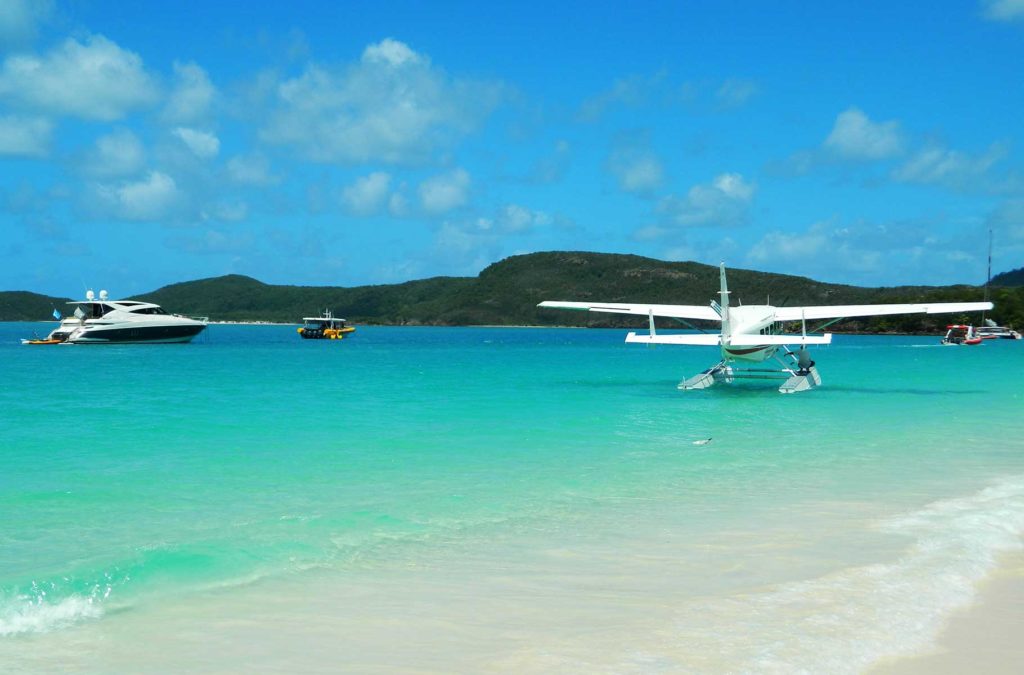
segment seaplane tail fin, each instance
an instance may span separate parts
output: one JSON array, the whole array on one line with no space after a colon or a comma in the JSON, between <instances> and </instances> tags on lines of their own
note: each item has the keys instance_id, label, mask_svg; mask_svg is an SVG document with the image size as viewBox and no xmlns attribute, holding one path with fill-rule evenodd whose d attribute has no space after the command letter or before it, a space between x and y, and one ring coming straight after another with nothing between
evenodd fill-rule
<instances>
[{"instance_id":1,"label":"seaplane tail fin","mask_svg":"<svg viewBox=\"0 0 1024 675\"><path fill-rule=\"evenodd\" d=\"M818 319L899 314L909 314L924 313L929 314L952 313L990 310L994 305L990 302L964 302L960 303L928 303L816 306L804 307L775 307L775 320L779 321L814 320Z\"/></svg>"},{"instance_id":2,"label":"seaplane tail fin","mask_svg":"<svg viewBox=\"0 0 1024 675\"><path fill-rule=\"evenodd\" d=\"M722 324L722 334L730 334L729 317L729 291L727 285L726 270L724 261L720 265L720 298L717 309L720 309Z\"/></svg>"},{"instance_id":3,"label":"seaplane tail fin","mask_svg":"<svg viewBox=\"0 0 1024 675\"><path fill-rule=\"evenodd\" d=\"M720 317L711 306L617 303L600 303L561 301L545 301L538 304L538 307L607 313L626 314L632 314L683 319L720 320Z\"/></svg>"}]
</instances>

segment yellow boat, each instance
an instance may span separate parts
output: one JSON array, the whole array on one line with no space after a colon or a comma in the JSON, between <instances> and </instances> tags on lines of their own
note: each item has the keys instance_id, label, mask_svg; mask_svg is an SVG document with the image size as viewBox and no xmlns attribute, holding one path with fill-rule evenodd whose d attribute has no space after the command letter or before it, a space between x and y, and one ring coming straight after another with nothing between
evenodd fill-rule
<instances>
[{"instance_id":1,"label":"yellow boat","mask_svg":"<svg viewBox=\"0 0 1024 675\"><path fill-rule=\"evenodd\" d=\"M303 319L304 325L296 330L303 339L323 339L340 340L355 331L355 327L348 325L345 319L333 317L330 311L326 311L321 317L307 317Z\"/></svg>"}]
</instances>

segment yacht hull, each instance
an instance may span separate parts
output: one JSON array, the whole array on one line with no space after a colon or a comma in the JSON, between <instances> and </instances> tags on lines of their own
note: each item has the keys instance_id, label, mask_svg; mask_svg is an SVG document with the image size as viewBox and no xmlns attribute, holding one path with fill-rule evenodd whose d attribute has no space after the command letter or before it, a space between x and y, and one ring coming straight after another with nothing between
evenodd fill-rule
<instances>
[{"instance_id":1,"label":"yacht hull","mask_svg":"<svg viewBox=\"0 0 1024 675\"><path fill-rule=\"evenodd\" d=\"M205 324L197 324L105 327L94 327L72 334L66 342L72 344L141 344L186 343L190 341L205 328Z\"/></svg>"}]
</instances>

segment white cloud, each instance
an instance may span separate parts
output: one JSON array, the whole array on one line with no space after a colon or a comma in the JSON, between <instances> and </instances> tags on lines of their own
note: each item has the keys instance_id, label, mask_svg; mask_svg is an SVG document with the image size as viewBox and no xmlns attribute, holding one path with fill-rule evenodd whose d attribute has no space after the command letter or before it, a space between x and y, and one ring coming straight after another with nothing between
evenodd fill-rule
<instances>
[{"instance_id":1,"label":"white cloud","mask_svg":"<svg viewBox=\"0 0 1024 675\"><path fill-rule=\"evenodd\" d=\"M936 184L957 189L966 189L972 187L985 187L985 177L990 168L1008 154L1008 150L1003 144L993 144L985 154L978 156L972 156L931 143L917 152L892 174L898 181L926 184Z\"/></svg>"},{"instance_id":2,"label":"white cloud","mask_svg":"<svg viewBox=\"0 0 1024 675\"><path fill-rule=\"evenodd\" d=\"M649 142L644 134L619 139L608 160L608 169L615 177L621 190L635 194L648 195L662 186L664 178L664 170L661 161L647 146Z\"/></svg>"},{"instance_id":3,"label":"white cloud","mask_svg":"<svg viewBox=\"0 0 1024 675\"><path fill-rule=\"evenodd\" d=\"M327 68L311 64L301 76L280 83L274 91L274 110L259 136L266 142L293 146L310 159L325 162L385 162L395 164L423 163L437 149L446 148L474 130L499 103L504 94L502 86L452 78L401 42L389 39L366 48L360 61L346 68Z\"/></svg>"},{"instance_id":4,"label":"white cloud","mask_svg":"<svg viewBox=\"0 0 1024 675\"><path fill-rule=\"evenodd\" d=\"M131 110L152 104L156 99L158 91L152 79L144 70L141 58L135 53L122 49L102 35L89 36L83 44L72 37L43 57L21 55L8 57L0 70L0 99L12 102L23 108L96 120L115 120L123 117Z\"/></svg>"},{"instance_id":5,"label":"white cloud","mask_svg":"<svg viewBox=\"0 0 1024 675\"><path fill-rule=\"evenodd\" d=\"M858 108L851 108L837 115L835 124L824 144L825 149L842 159L861 160L876 160L890 158L900 154L903 149L903 139L897 122L893 121L879 123L873 122Z\"/></svg>"},{"instance_id":6,"label":"white cloud","mask_svg":"<svg viewBox=\"0 0 1024 675\"><path fill-rule=\"evenodd\" d=\"M182 141L189 149L193 154L202 159L208 159L214 157L219 153L220 145L219 139L215 135L211 133L184 127L178 127L171 132Z\"/></svg>"},{"instance_id":7,"label":"white cloud","mask_svg":"<svg viewBox=\"0 0 1024 675\"><path fill-rule=\"evenodd\" d=\"M1024 199L1012 199L1002 202L988 217L985 224L989 228L995 230L997 240L1003 238L999 235L1005 234L1010 240L1024 245Z\"/></svg>"},{"instance_id":8,"label":"white cloud","mask_svg":"<svg viewBox=\"0 0 1024 675\"><path fill-rule=\"evenodd\" d=\"M388 210L393 216L402 217L408 215L410 209L407 197L403 194L399 192L393 192L389 198L388 203Z\"/></svg>"},{"instance_id":9,"label":"white cloud","mask_svg":"<svg viewBox=\"0 0 1024 675\"><path fill-rule=\"evenodd\" d=\"M758 264L800 261L816 257L828 248L830 241L822 225L815 225L806 232L801 233L772 231L766 234L749 251L747 255L748 260Z\"/></svg>"},{"instance_id":10,"label":"white cloud","mask_svg":"<svg viewBox=\"0 0 1024 675\"><path fill-rule=\"evenodd\" d=\"M616 80L610 89L587 100L582 104L578 115L581 120L588 122L596 121L614 106L637 107L644 105L653 97L659 94L665 86L665 72L660 72L651 77L635 75Z\"/></svg>"},{"instance_id":11,"label":"white cloud","mask_svg":"<svg viewBox=\"0 0 1024 675\"><path fill-rule=\"evenodd\" d=\"M95 178L106 179L128 176L139 172L145 163L145 151L143 145L136 135L127 129L118 129L97 139L93 148L86 153L80 164L82 172Z\"/></svg>"},{"instance_id":12,"label":"white cloud","mask_svg":"<svg viewBox=\"0 0 1024 675\"><path fill-rule=\"evenodd\" d=\"M670 197L663 200L659 206L659 210L667 215L674 224L689 226L709 225L722 226L739 225L745 221L750 204L756 191L756 186L744 180L741 174L728 173L717 176L711 183L696 185L689 190L685 198Z\"/></svg>"},{"instance_id":13,"label":"white cloud","mask_svg":"<svg viewBox=\"0 0 1024 675\"><path fill-rule=\"evenodd\" d=\"M425 60L402 42L387 37L379 43L367 46L364 50L362 60L366 63L381 63L390 66L398 67L410 64L420 64Z\"/></svg>"},{"instance_id":14,"label":"white cloud","mask_svg":"<svg viewBox=\"0 0 1024 675\"><path fill-rule=\"evenodd\" d=\"M0 156L42 157L48 154L53 124L48 120L37 117L24 117L12 115L0 116Z\"/></svg>"},{"instance_id":15,"label":"white cloud","mask_svg":"<svg viewBox=\"0 0 1024 675\"><path fill-rule=\"evenodd\" d=\"M184 63L174 62L175 84L169 95L163 113L164 120L179 123L193 123L205 119L216 95L216 89L212 84L205 70L194 63Z\"/></svg>"},{"instance_id":16,"label":"white cloud","mask_svg":"<svg viewBox=\"0 0 1024 675\"><path fill-rule=\"evenodd\" d=\"M229 179L237 184L264 187L280 183L280 178L272 174L269 160L261 154L251 154L232 157L227 164L227 172Z\"/></svg>"},{"instance_id":17,"label":"white cloud","mask_svg":"<svg viewBox=\"0 0 1024 675\"><path fill-rule=\"evenodd\" d=\"M516 204L508 204L499 209L495 221L503 231L515 233L528 231L536 227L546 226L552 222L552 218L547 214L541 211L535 211Z\"/></svg>"},{"instance_id":18,"label":"white cloud","mask_svg":"<svg viewBox=\"0 0 1024 675\"><path fill-rule=\"evenodd\" d=\"M419 187L419 195L422 208L427 212L433 214L444 213L467 203L470 184L470 176L466 170L460 168L445 174L439 175L423 181Z\"/></svg>"},{"instance_id":19,"label":"white cloud","mask_svg":"<svg viewBox=\"0 0 1024 675\"><path fill-rule=\"evenodd\" d=\"M719 105L725 108L736 108L745 104L758 93L759 89L756 83L750 80L736 79L726 79L715 93L715 97Z\"/></svg>"},{"instance_id":20,"label":"white cloud","mask_svg":"<svg viewBox=\"0 0 1024 675\"><path fill-rule=\"evenodd\" d=\"M151 171L143 180L125 182L117 186L98 186L97 193L102 201L108 206L115 217L132 221L155 221L164 219L171 215L180 204L181 194L173 178L159 171Z\"/></svg>"},{"instance_id":21,"label":"white cloud","mask_svg":"<svg viewBox=\"0 0 1024 675\"><path fill-rule=\"evenodd\" d=\"M1024 18L1024 0L982 0L983 12L983 16L989 19L999 21L1010 21Z\"/></svg>"},{"instance_id":22,"label":"white cloud","mask_svg":"<svg viewBox=\"0 0 1024 675\"><path fill-rule=\"evenodd\" d=\"M248 204L242 201L230 203L225 202L214 205L210 212L204 215L205 218L223 221L242 221L248 216L249 212Z\"/></svg>"},{"instance_id":23,"label":"white cloud","mask_svg":"<svg viewBox=\"0 0 1024 675\"><path fill-rule=\"evenodd\" d=\"M353 184L344 188L341 197L342 203L350 213L361 215L369 215L378 212L388 200L390 187L391 177L387 172L374 172L356 180Z\"/></svg>"},{"instance_id":24,"label":"white cloud","mask_svg":"<svg viewBox=\"0 0 1024 675\"><path fill-rule=\"evenodd\" d=\"M19 46L29 42L35 38L39 25L53 14L54 4L52 0L3 0L0 4L0 46Z\"/></svg>"}]
</instances>

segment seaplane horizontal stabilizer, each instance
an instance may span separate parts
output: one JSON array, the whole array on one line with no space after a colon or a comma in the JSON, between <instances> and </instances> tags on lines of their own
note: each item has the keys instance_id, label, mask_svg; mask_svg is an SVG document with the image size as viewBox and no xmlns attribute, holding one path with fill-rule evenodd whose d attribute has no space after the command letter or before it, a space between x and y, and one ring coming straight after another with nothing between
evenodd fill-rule
<instances>
[{"instance_id":1,"label":"seaplane horizontal stabilizer","mask_svg":"<svg viewBox=\"0 0 1024 675\"><path fill-rule=\"evenodd\" d=\"M625 342L632 343L655 344L666 344L700 346L718 346L721 342L721 335L717 334L683 335L681 334L658 334L652 335L630 332L626 337Z\"/></svg>"},{"instance_id":2,"label":"seaplane horizontal stabilizer","mask_svg":"<svg viewBox=\"0 0 1024 675\"><path fill-rule=\"evenodd\" d=\"M832 338L831 332L823 335L784 335L780 334L772 335L745 334L733 335L729 343L736 346L779 345L826 345L831 344Z\"/></svg>"}]
</instances>

